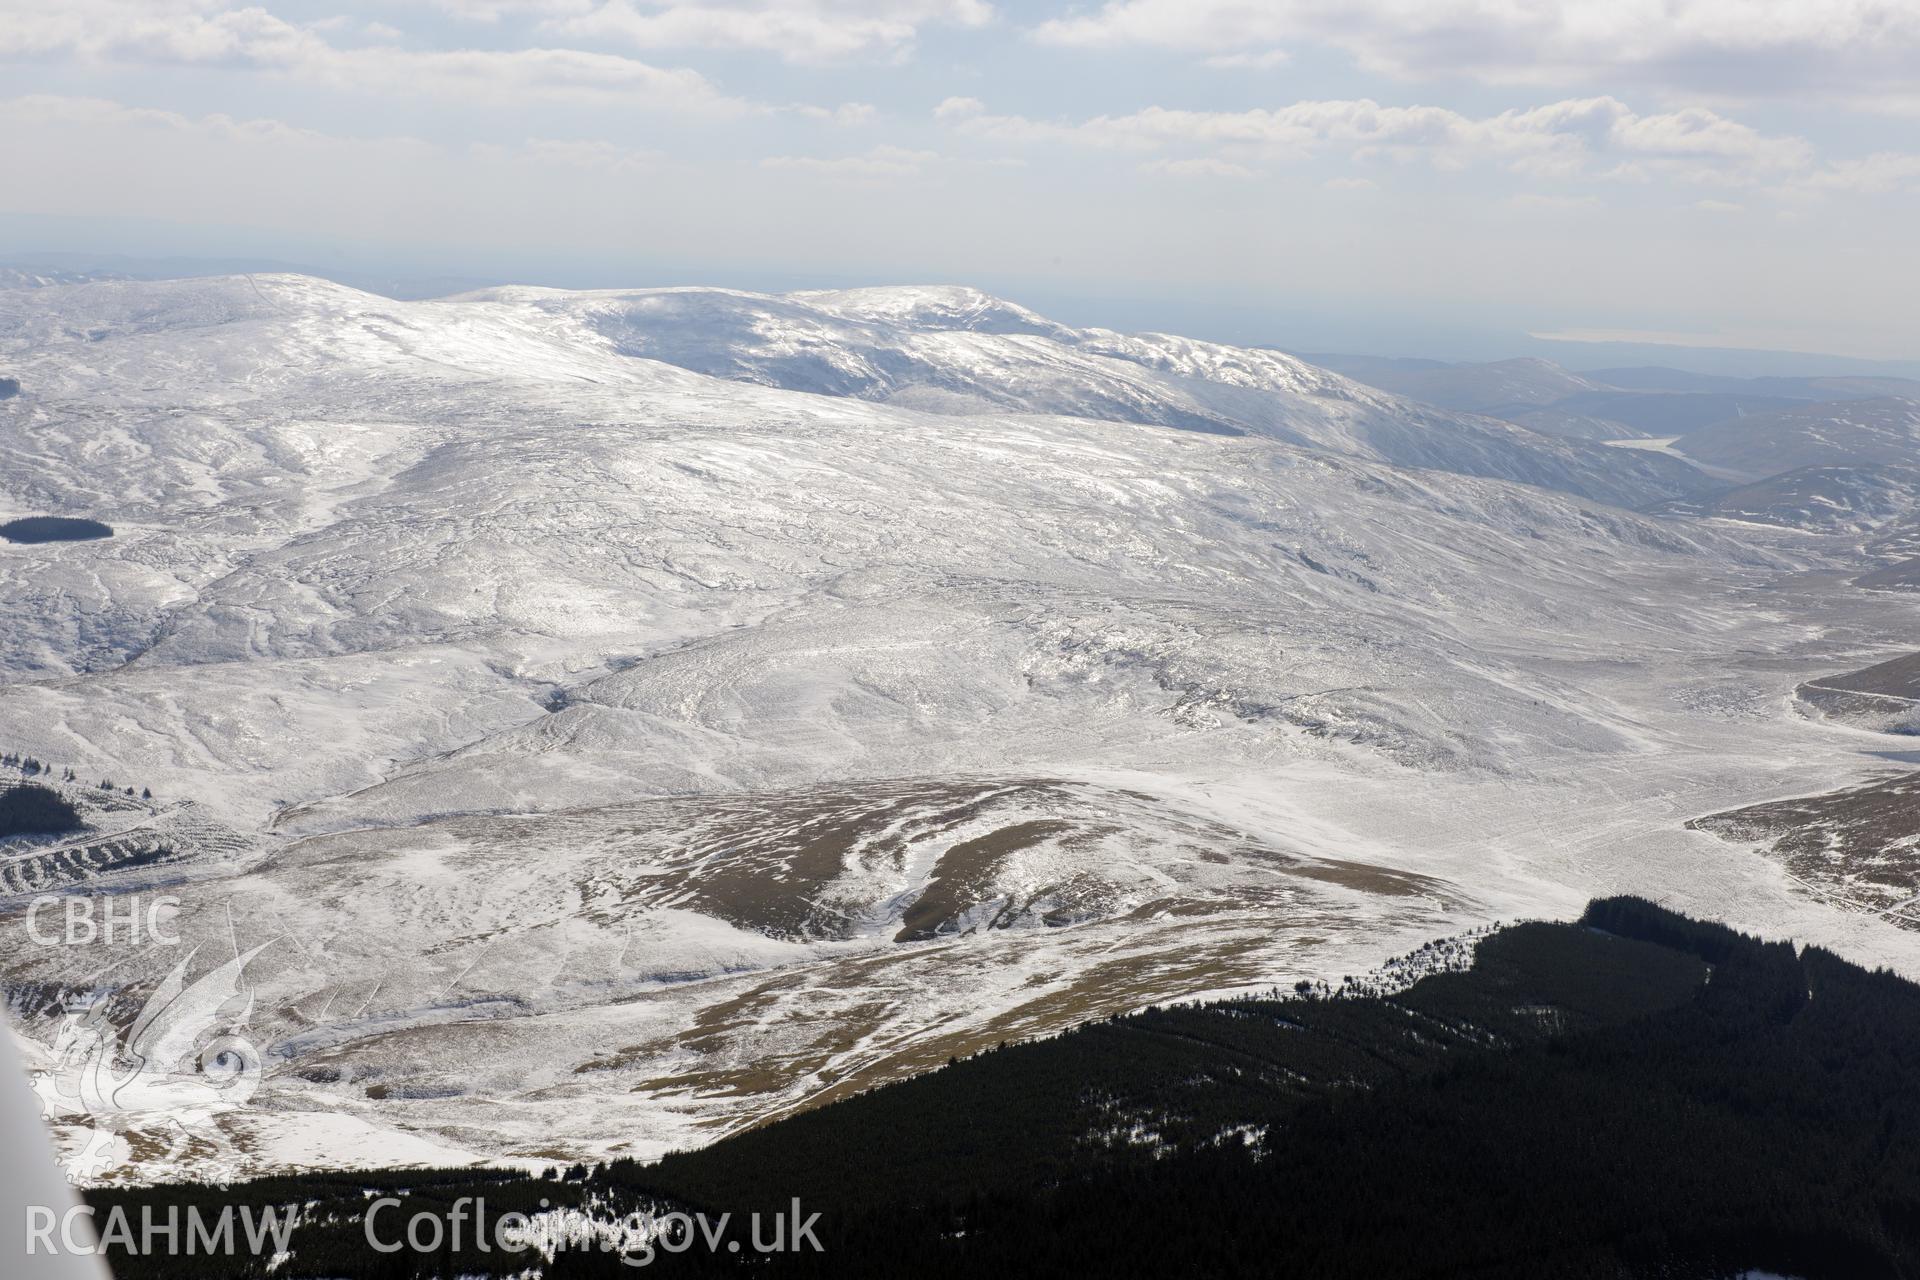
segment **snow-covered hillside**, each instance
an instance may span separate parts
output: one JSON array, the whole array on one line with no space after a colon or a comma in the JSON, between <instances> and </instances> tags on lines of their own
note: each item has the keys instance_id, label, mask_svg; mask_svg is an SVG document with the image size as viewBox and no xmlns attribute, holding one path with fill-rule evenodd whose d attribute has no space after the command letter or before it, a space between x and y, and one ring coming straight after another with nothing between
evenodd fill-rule
<instances>
[{"instance_id":1,"label":"snow-covered hillside","mask_svg":"<svg viewBox=\"0 0 1920 1280\"><path fill-rule=\"evenodd\" d=\"M1920 512L1920 468L1894 465L1804 466L1703 499L1675 502L1667 508L1675 512L1821 532L1846 534L1869 540Z\"/></svg>"},{"instance_id":2,"label":"snow-covered hillside","mask_svg":"<svg viewBox=\"0 0 1920 1280\"><path fill-rule=\"evenodd\" d=\"M968 289L872 289L775 297L705 289L583 293L508 288L471 295L473 299L520 303L578 319L621 351L721 377L952 414L995 412L1041 413L1263 437L1368 459L1537 484L1629 506L1704 487L1702 475L1666 457L1640 456L1624 461L1592 445L1557 440L1494 419L1455 414L1412 404L1277 352L1227 347L1164 334L1131 335L1065 329L1016 306Z\"/></svg>"},{"instance_id":3,"label":"snow-covered hillside","mask_svg":"<svg viewBox=\"0 0 1920 1280\"><path fill-rule=\"evenodd\" d=\"M1676 440L1676 448L1690 458L1760 479L1810 466L1911 466L1920 448L1920 400L1896 395L1878 398L1817 403L1727 421L1687 433Z\"/></svg>"},{"instance_id":4,"label":"snow-covered hillside","mask_svg":"<svg viewBox=\"0 0 1920 1280\"><path fill-rule=\"evenodd\" d=\"M0 366L22 389L0 405L0 516L87 515L114 528L98 540L0 544L0 749L154 791L113 821L124 848L177 855L116 863L9 845L12 890L178 884L182 932L206 965L250 952L251 1034L267 1051L262 1092L217 1119L223 1143L192 1142L109 1177L363 1161L654 1151L1089 1015L1198 993L1358 971L1433 934L1631 888L1713 915L1914 966L1912 938L1800 895L1774 864L1683 826L1690 818L1858 776L1858 735L1794 713L1793 687L1897 631L1901 600L1795 575L1851 553L1814 535L1627 512L1711 487L1678 458L1554 439L1505 423L1418 406L1276 353L1068 328L968 289L884 289L777 297L698 289L581 293L516 288L407 304L296 276L0 290ZM0 920L9 994L48 1053L57 994L98 985L133 998L182 954L30 945L20 916Z\"/></svg>"}]
</instances>

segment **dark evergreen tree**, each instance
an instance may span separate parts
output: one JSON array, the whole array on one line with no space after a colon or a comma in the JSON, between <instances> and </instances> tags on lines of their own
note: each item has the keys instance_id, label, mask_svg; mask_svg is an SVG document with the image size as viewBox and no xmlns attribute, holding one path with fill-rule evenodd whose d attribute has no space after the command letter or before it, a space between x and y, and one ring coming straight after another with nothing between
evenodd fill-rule
<instances>
[{"instance_id":1,"label":"dark evergreen tree","mask_svg":"<svg viewBox=\"0 0 1920 1280\"><path fill-rule=\"evenodd\" d=\"M28 783L15 786L0 793L0 836L27 835L59 835L81 829L84 825L77 810L57 792L42 785Z\"/></svg>"}]
</instances>

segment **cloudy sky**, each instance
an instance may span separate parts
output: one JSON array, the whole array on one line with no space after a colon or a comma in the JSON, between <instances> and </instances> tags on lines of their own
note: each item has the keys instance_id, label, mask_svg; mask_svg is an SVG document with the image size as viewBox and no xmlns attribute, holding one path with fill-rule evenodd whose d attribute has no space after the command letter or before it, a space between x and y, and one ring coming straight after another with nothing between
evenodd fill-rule
<instances>
[{"instance_id":1,"label":"cloudy sky","mask_svg":"<svg viewBox=\"0 0 1920 1280\"><path fill-rule=\"evenodd\" d=\"M1074 4L963 0L262 0L0 0L0 248L270 255L467 276L607 284L699 281L769 287L881 281L971 281L1068 314L1302 347L1443 347L1468 332L1618 337L1920 360L1920 0L1135 0Z\"/></svg>"}]
</instances>

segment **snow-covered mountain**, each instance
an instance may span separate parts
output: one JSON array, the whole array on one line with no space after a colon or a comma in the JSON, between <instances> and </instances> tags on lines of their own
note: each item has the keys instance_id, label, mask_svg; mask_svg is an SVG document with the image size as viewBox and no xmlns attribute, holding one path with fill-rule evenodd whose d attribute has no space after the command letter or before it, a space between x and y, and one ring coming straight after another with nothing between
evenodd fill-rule
<instances>
[{"instance_id":1,"label":"snow-covered mountain","mask_svg":"<svg viewBox=\"0 0 1920 1280\"><path fill-rule=\"evenodd\" d=\"M1674 447L1686 457L1760 479L1807 467L1830 466L1911 466L1920 447L1920 398L1888 397L1815 403L1725 421L1680 435Z\"/></svg>"},{"instance_id":2,"label":"snow-covered mountain","mask_svg":"<svg viewBox=\"0 0 1920 1280\"><path fill-rule=\"evenodd\" d=\"M1163 334L1125 335L1103 330L1072 331L974 289L862 290L770 296L706 289L581 293L525 289L488 290L468 299L522 305L577 319L623 354L658 360L712 376L959 415L989 412L1057 415L1156 425L1217 434L1249 434L1368 459L1533 484L1631 506L1658 494L1701 491L1709 486L1700 474L1670 458L1642 455L1626 461L1595 446L1558 440L1483 417L1434 412L1274 351L1227 347Z\"/></svg>"},{"instance_id":3,"label":"snow-covered mountain","mask_svg":"<svg viewBox=\"0 0 1920 1280\"><path fill-rule=\"evenodd\" d=\"M1728 919L1913 962L1905 934L1806 899L1770 863L1683 828L1688 818L1858 776L1858 744L1792 710L1794 685L1834 666L1832 631L1878 636L1905 605L1887 593L1814 597L1773 584L1856 554L1858 541L1624 511L1700 491L1701 473L1659 453L1595 447L1407 402L1276 353L1068 328L971 290L899 289L775 296L692 289L580 293L515 288L405 304L297 276L53 287L0 293L0 362L22 389L0 405L0 515L82 515L113 526L107 539L0 544L0 748L75 770L92 832L8 848L8 893L178 883L182 935L209 961L244 953L267 1080L255 1100L135 1176L407 1158L659 1151L995 1043L1156 1000L1366 969L1405 944L1498 916L1568 910L1595 892L1634 888ZM137 994L181 955L28 945L19 916L0 921L5 980L41 1052L52 1052L52 997L79 987ZM94 778L153 789L151 804L91 794Z\"/></svg>"},{"instance_id":4,"label":"snow-covered mountain","mask_svg":"<svg viewBox=\"0 0 1920 1280\"><path fill-rule=\"evenodd\" d=\"M1861 671L1821 677L1800 687L1799 699L1823 713L1876 731L1910 735L1920 729L1920 654L1909 654Z\"/></svg>"},{"instance_id":5,"label":"snow-covered mountain","mask_svg":"<svg viewBox=\"0 0 1920 1280\"><path fill-rule=\"evenodd\" d=\"M1909 557L1871 571L1854 580L1856 585L1868 589L1898 591L1920 591L1920 558ZM1915 532L1911 525L1903 526L1902 531L1910 535Z\"/></svg>"},{"instance_id":6,"label":"snow-covered mountain","mask_svg":"<svg viewBox=\"0 0 1920 1280\"><path fill-rule=\"evenodd\" d=\"M1920 420L1920 401L1896 398L1871 398L1805 405L1789 411L1726 422L1680 437L1666 445L1666 451L1700 463L1721 475L1761 477L1725 491L1666 503L1661 510L1838 535L1857 542L1877 566L1856 580L1863 587L1910 589L1913 570L1906 562L1920 553Z\"/></svg>"},{"instance_id":7,"label":"snow-covered mountain","mask_svg":"<svg viewBox=\"0 0 1920 1280\"><path fill-rule=\"evenodd\" d=\"M1669 504L1672 511L1814 531L1857 535L1871 540L1876 534L1920 513L1920 468L1895 465L1816 465L1785 472L1707 498Z\"/></svg>"}]
</instances>

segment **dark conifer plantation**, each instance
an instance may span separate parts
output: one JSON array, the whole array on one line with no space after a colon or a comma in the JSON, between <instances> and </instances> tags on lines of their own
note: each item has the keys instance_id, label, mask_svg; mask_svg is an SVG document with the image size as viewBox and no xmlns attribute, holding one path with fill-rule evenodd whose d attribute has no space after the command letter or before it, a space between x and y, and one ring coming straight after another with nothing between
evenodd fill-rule
<instances>
[{"instance_id":1,"label":"dark conifer plantation","mask_svg":"<svg viewBox=\"0 0 1920 1280\"><path fill-rule=\"evenodd\" d=\"M33 834L63 834L80 829L83 825L76 808L51 788L31 783L23 783L0 792L0 837Z\"/></svg>"},{"instance_id":2,"label":"dark conifer plantation","mask_svg":"<svg viewBox=\"0 0 1920 1280\"><path fill-rule=\"evenodd\" d=\"M1579 925L1514 925L1484 939L1471 971L1437 974L1394 996L1240 1001L1160 1009L993 1052L648 1166L622 1163L545 1179L458 1171L274 1180L227 1192L200 1186L99 1194L97 1203L315 1203L280 1277L515 1275L526 1255L373 1255L358 1220L367 1186L400 1187L415 1207L483 1193L492 1214L548 1203L590 1205L607 1218L642 1207L775 1214L797 1197L819 1220L824 1253L659 1252L644 1274L837 1277L1216 1276L1345 1278L1729 1277L1754 1269L1813 1280L1920 1276L1920 986L1812 950L1756 940L1628 898L1595 902ZM124 1260L120 1277L259 1276L263 1266ZM588 1248L563 1253L544 1269L556 1278L639 1274L618 1256Z\"/></svg>"},{"instance_id":3,"label":"dark conifer plantation","mask_svg":"<svg viewBox=\"0 0 1920 1280\"><path fill-rule=\"evenodd\" d=\"M16 519L0 524L0 538L17 543L38 543L91 540L112 537L113 531L110 526L98 521L82 518L35 516Z\"/></svg>"}]
</instances>

